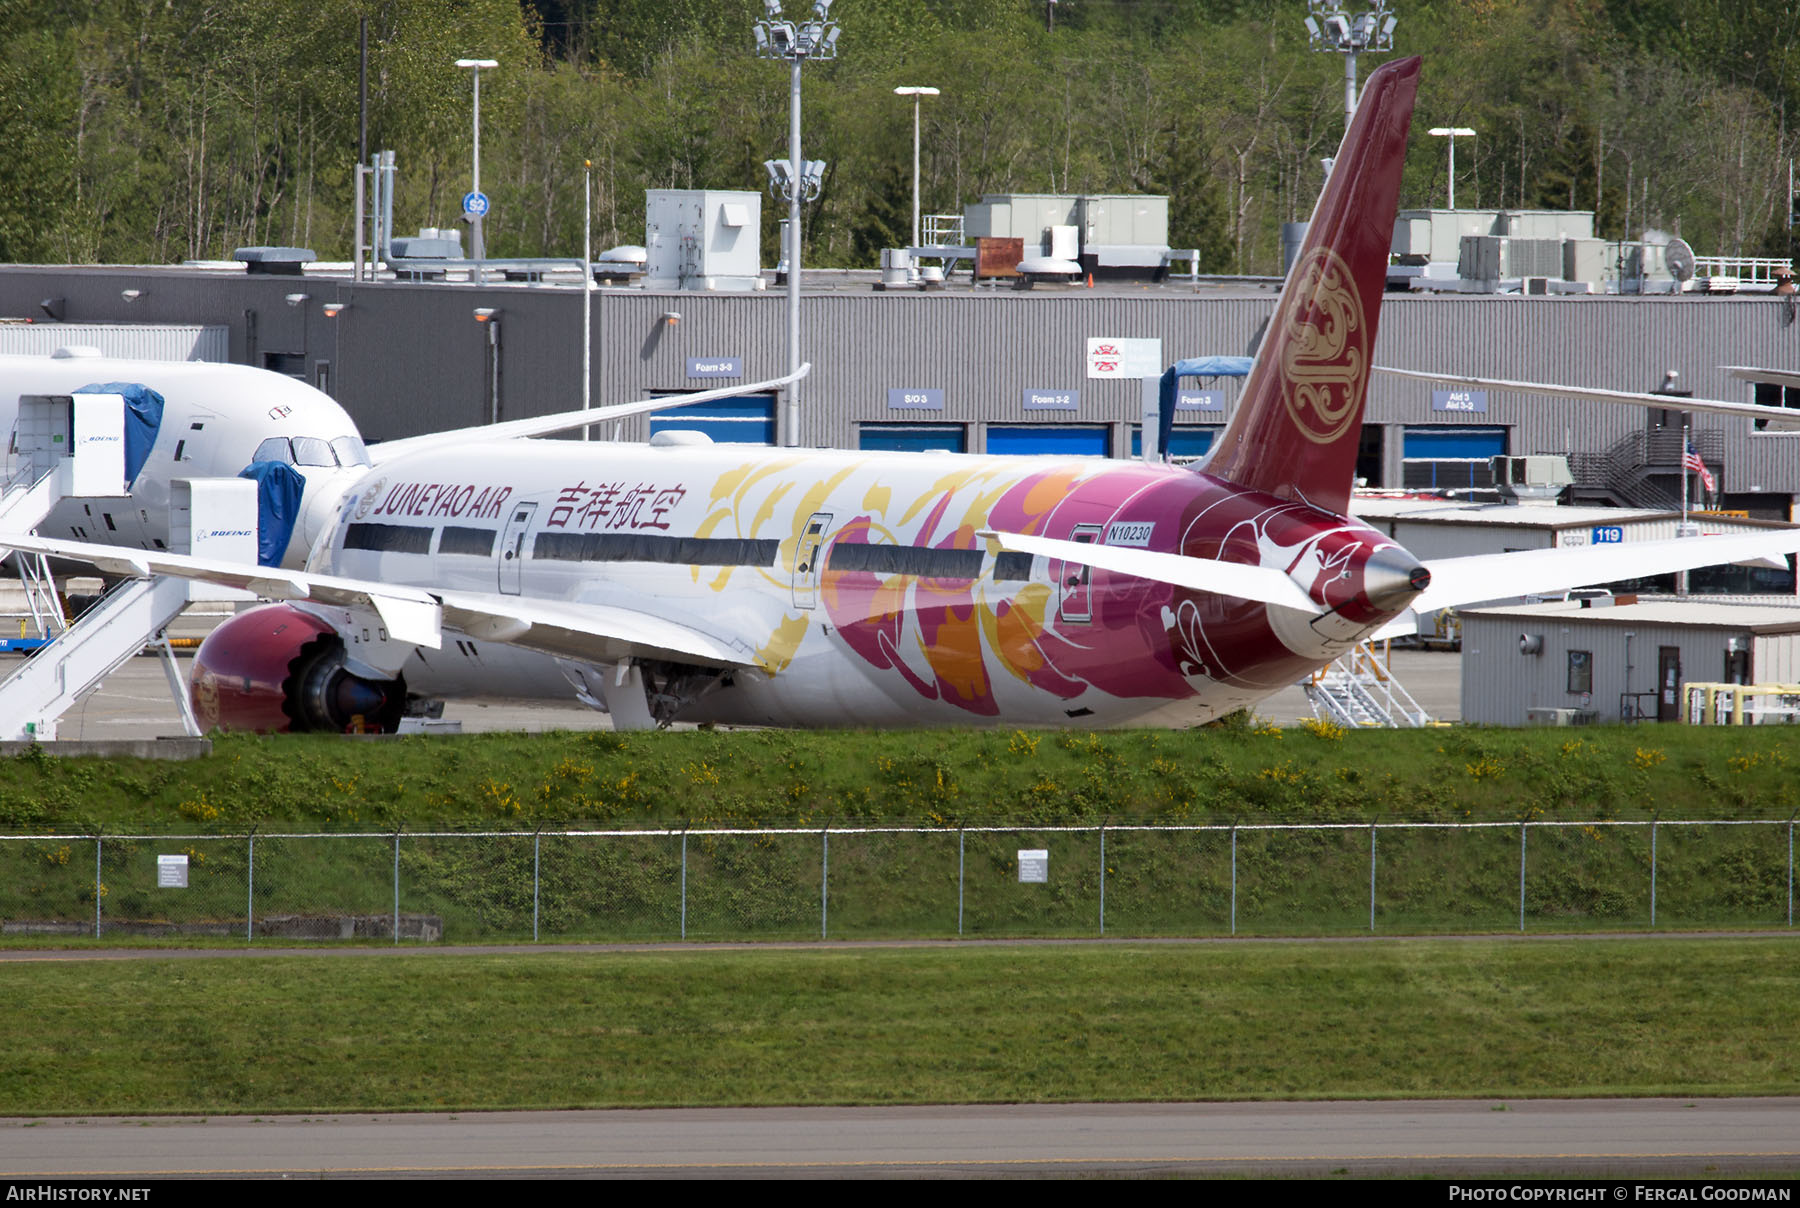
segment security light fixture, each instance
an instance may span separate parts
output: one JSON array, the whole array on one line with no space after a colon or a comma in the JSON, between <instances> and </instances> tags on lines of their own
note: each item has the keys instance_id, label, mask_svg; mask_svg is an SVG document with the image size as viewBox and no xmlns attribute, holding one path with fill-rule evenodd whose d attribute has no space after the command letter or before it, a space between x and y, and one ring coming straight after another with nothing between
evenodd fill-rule
<instances>
[{"instance_id":1,"label":"security light fixture","mask_svg":"<svg viewBox=\"0 0 1800 1208\"><path fill-rule=\"evenodd\" d=\"M287 305L291 308L296 308L302 305L309 300L310 295L306 293L291 293L286 295L284 299Z\"/></svg>"},{"instance_id":2,"label":"security light fixture","mask_svg":"<svg viewBox=\"0 0 1800 1208\"><path fill-rule=\"evenodd\" d=\"M660 317L660 321L669 326L673 326L680 323L682 316L680 312L671 310L663 312Z\"/></svg>"},{"instance_id":3,"label":"security light fixture","mask_svg":"<svg viewBox=\"0 0 1800 1208\"><path fill-rule=\"evenodd\" d=\"M1387 0L1370 0L1355 6L1348 0L1309 0L1309 15L1304 19L1312 49L1316 51L1340 53L1346 56L1345 110L1347 126L1357 104L1356 55L1366 52L1388 52L1392 50L1392 35L1397 23Z\"/></svg>"},{"instance_id":4,"label":"security light fixture","mask_svg":"<svg viewBox=\"0 0 1800 1208\"><path fill-rule=\"evenodd\" d=\"M335 319L348 307L347 303L333 301L322 304L322 311L325 317Z\"/></svg>"},{"instance_id":5,"label":"security light fixture","mask_svg":"<svg viewBox=\"0 0 1800 1208\"><path fill-rule=\"evenodd\" d=\"M143 295L143 290L132 288L122 290L120 295L123 301L127 303L134 303L140 299Z\"/></svg>"},{"instance_id":6,"label":"security light fixture","mask_svg":"<svg viewBox=\"0 0 1800 1208\"><path fill-rule=\"evenodd\" d=\"M499 308L485 307L474 308L473 317L477 323L487 323L495 319L500 313Z\"/></svg>"},{"instance_id":7,"label":"security light fixture","mask_svg":"<svg viewBox=\"0 0 1800 1208\"><path fill-rule=\"evenodd\" d=\"M800 363L799 340L799 306L802 202L817 196L824 169L823 161L805 162L801 154L801 68L805 61L834 58L840 27L828 17L833 0L813 0L810 19L799 22L783 18L781 0L764 0L765 16L752 25L757 57L787 60L790 70L790 121L789 154L785 161L766 161L771 193L787 198L789 205L786 269L788 357L789 374L797 376ZM788 385L785 445L799 444L797 382Z\"/></svg>"}]
</instances>

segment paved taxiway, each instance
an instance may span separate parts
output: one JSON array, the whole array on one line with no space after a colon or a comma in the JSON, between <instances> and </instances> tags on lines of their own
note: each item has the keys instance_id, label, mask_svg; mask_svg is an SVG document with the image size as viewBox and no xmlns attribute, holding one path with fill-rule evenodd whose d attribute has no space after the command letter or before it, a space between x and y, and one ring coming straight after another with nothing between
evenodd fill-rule
<instances>
[{"instance_id":1,"label":"paved taxiway","mask_svg":"<svg viewBox=\"0 0 1800 1208\"><path fill-rule=\"evenodd\" d=\"M1800 1097L1756 1100L1493 1101L713 1109L197 1119L0 1120L0 1177L405 1175L518 1177L523 1175L802 1176L1239 1173L1475 1174L1536 1173L1604 1176L1770 1174L1800 1169Z\"/></svg>"}]
</instances>

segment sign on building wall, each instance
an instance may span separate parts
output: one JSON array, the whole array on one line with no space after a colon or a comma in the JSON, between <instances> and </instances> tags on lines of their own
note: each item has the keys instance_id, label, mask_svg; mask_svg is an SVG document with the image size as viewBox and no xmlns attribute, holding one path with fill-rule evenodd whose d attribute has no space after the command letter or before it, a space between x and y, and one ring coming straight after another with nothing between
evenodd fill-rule
<instances>
[{"instance_id":1,"label":"sign on building wall","mask_svg":"<svg viewBox=\"0 0 1800 1208\"><path fill-rule=\"evenodd\" d=\"M737 379L742 377L742 357L689 357L687 361L687 376L691 379L711 378L726 379Z\"/></svg>"},{"instance_id":2,"label":"sign on building wall","mask_svg":"<svg viewBox=\"0 0 1800 1208\"><path fill-rule=\"evenodd\" d=\"M1079 409L1080 392L1076 390L1057 390L1041 388L1027 388L1022 393L1022 408L1027 411L1040 410L1075 411Z\"/></svg>"},{"instance_id":3,"label":"sign on building wall","mask_svg":"<svg viewBox=\"0 0 1800 1208\"><path fill-rule=\"evenodd\" d=\"M1176 398L1176 410L1181 411L1223 411L1225 408L1223 392L1219 390L1178 390Z\"/></svg>"},{"instance_id":4,"label":"sign on building wall","mask_svg":"<svg viewBox=\"0 0 1800 1208\"><path fill-rule=\"evenodd\" d=\"M1139 378L1159 376L1163 372L1162 343L1160 339L1091 338L1087 340L1087 374L1089 378Z\"/></svg>"},{"instance_id":5,"label":"sign on building wall","mask_svg":"<svg viewBox=\"0 0 1800 1208\"><path fill-rule=\"evenodd\" d=\"M1432 410L1438 412L1475 413L1487 413L1487 392L1482 390L1434 389L1432 396Z\"/></svg>"},{"instance_id":6,"label":"sign on building wall","mask_svg":"<svg viewBox=\"0 0 1800 1208\"><path fill-rule=\"evenodd\" d=\"M934 388L891 388L887 391L888 409L917 409L942 411L944 407L944 394L942 389Z\"/></svg>"}]
</instances>

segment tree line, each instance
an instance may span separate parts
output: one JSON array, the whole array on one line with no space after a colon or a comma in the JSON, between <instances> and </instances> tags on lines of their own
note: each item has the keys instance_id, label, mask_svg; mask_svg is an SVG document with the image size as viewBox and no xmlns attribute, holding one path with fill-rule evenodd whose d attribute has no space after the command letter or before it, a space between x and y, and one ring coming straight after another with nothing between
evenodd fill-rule
<instances>
[{"instance_id":1,"label":"tree line","mask_svg":"<svg viewBox=\"0 0 1800 1208\"><path fill-rule=\"evenodd\" d=\"M763 161L787 154L788 67L753 57L751 28L760 0L0 0L0 262L134 263L227 258L236 246L289 243L341 260L351 255L359 122L358 21L368 20L368 145L397 152L396 231L456 224L470 177L470 73L453 66L459 56L499 60L482 78L482 158L492 256L579 254L585 161L591 161L595 246L643 242L645 188L763 189ZM1306 217L1343 128L1343 57L1309 50L1299 0L837 0L838 58L804 68L804 154L828 162L823 190L805 209L807 264L866 267L910 238L912 106L895 85L938 86L922 113L922 196L926 213L955 213L988 192L1169 194L1171 245L1199 248L1207 271L1268 273L1279 265L1278 224ZM1457 148L1457 197L1464 207L1593 209L1604 238L1680 233L1702 254L1789 255L1788 166L1797 151L1785 108L1800 81L1800 11L1771 0L1398 0L1394 53L1426 56L1402 205L1444 205L1447 157L1425 128L1453 124L1478 131ZM774 200L764 223L765 263L775 262ZM1361 56L1362 78L1389 55Z\"/></svg>"}]
</instances>

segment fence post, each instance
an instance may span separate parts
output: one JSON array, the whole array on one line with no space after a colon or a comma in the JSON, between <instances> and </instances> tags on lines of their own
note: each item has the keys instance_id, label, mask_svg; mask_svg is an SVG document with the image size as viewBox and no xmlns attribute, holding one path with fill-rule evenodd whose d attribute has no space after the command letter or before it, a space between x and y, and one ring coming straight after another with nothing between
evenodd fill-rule
<instances>
[{"instance_id":1,"label":"fence post","mask_svg":"<svg viewBox=\"0 0 1800 1208\"><path fill-rule=\"evenodd\" d=\"M1377 850L1376 825L1373 821L1370 827L1370 890L1369 894L1370 916L1369 928L1372 934L1376 928L1376 884Z\"/></svg>"},{"instance_id":2,"label":"fence post","mask_svg":"<svg viewBox=\"0 0 1800 1208\"><path fill-rule=\"evenodd\" d=\"M828 938L828 884L829 862L829 823L822 831L821 896L821 940Z\"/></svg>"},{"instance_id":3,"label":"fence post","mask_svg":"<svg viewBox=\"0 0 1800 1208\"><path fill-rule=\"evenodd\" d=\"M964 902L965 832L963 828L959 826L958 839L958 920L957 933L961 938L964 928Z\"/></svg>"},{"instance_id":4,"label":"fence post","mask_svg":"<svg viewBox=\"0 0 1800 1208\"><path fill-rule=\"evenodd\" d=\"M1237 907L1237 827L1235 823L1231 829L1231 841L1230 850L1231 864L1230 931L1231 935L1236 935Z\"/></svg>"},{"instance_id":5,"label":"fence post","mask_svg":"<svg viewBox=\"0 0 1800 1208\"><path fill-rule=\"evenodd\" d=\"M541 866L541 829L534 832L533 897L533 943L539 942Z\"/></svg>"},{"instance_id":6,"label":"fence post","mask_svg":"<svg viewBox=\"0 0 1800 1208\"><path fill-rule=\"evenodd\" d=\"M247 858L248 878L248 894L246 928L246 942L253 942L254 938L254 853L255 835L253 830L248 838L248 854Z\"/></svg>"},{"instance_id":7,"label":"fence post","mask_svg":"<svg viewBox=\"0 0 1800 1208\"><path fill-rule=\"evenodd\" d=\"M1527 823L1522 821L1520 827L1519 901L1519 930L1522 934L1525 929L1526 858L1526 831Z\"/></svg>"},{"instance_id":8,"label":"fence post","mask_svg":"<svg viewBox=\"0 0 1800 1208\"><path fill-rule=\"evenodd\" d=\"M1106 828L1103 822L1099 831L1099 847L1100 863L1099 886L1099 932L1102 937L1105 933L1105 908L1106 862L1105 850Z\"/></svg>"},{"instance_id":9,"label":"fence post","mask_svg":"<svg viewBox=\"0 0 1800 1208\"><path fill-rule=\"evenodd\" d=\"M1656 924L1657 884L1657 847L1658 821L1653 817L1651 828L1650 899L1650 925L1653 929Z\"/></svg>"},{"instance_id":10,"label":"fence post","mask_svg":"<svg viewBox=\"0 0 1800 1208\"><path fill-rule=\"evenodd\" d=\"M1794 824L1795 814L1790 814L1790 819L1788 824L1787 921L1789 927L1793 927L1794 913Z\"/></svg>"},{"instance_id":11,"label":"fence post","mask_svg":"<svg viewBox=\"0 0 1800 1208\"><path fill-rule=\"evenodd\" d=\"M103 889L102 872L102 839L98 832L95 836L96 850L95 879L95 930L94 934L97 941L101 936L102 914L101 902Z\"/></svg>"},{"instance_id":12,"label":"fence post","mask_svg":"<svg viewBox=\"0 0 1800 1208\"><path fill-rule=\"evenodd\" d=\"M393 864L393 942L397 946L400 940L400 878L399 863L400 833L397 829L394 835Z\"/></svg>"},{"instance_id":13,"label":"fence post","mask_svg":"<svg viewBox=\"0 0 1800 1208\"><path fill-rule=\"evenodd\" d=\"M681 837L680 903L680 936L684 941L686 937L687 901L687 875L688 871L687 850L688 835L685 827Z\"/></svg>"}]
</instances>

